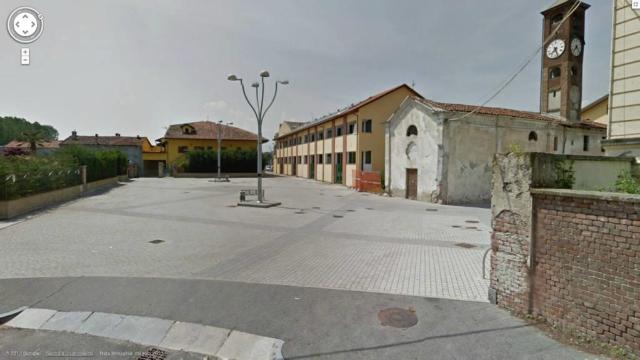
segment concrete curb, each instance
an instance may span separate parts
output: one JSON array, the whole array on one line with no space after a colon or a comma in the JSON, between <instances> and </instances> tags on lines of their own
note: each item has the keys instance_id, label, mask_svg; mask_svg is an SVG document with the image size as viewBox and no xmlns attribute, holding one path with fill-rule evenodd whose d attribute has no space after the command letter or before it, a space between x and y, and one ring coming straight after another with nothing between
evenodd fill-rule
<instances>
[{"instance_id":1,"label":"concrete curb","mask_svg":"<svg viewBox=\"0 0 640 360\"><path fill-rule=\"evenodd\" d=\"M49 309L28 308L4 325L8 327L38 330L63 331L127 341L147 346L152 346L171 350L188 352L211 356L220 359L249 360L283 360L282 349L284 341L277 339L237 331L198 324L150 317L81 311L75 312L61 312Z\"/></svg>"}]
</instances>

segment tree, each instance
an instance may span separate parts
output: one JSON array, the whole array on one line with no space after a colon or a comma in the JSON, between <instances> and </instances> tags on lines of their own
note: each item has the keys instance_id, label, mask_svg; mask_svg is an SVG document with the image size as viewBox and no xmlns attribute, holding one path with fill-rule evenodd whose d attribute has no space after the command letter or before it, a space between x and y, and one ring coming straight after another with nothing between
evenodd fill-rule
<instances>
[{"instance_id":1,"label":"tree","mask_svg":"<svg viewBox=\"0 0 640 360\"><path fill-rule=\"evenodd\" d=\"M44 141L51 140L47 136L42 130L38 129L34 129L32 130L28 130L24 131L18 136L18 140L30 143L29 144L30 150L33 155L36 155L37 147L39 146L43 146Z\"/></svg>"},{"instance_id":2,"label":"tree","mask_svg":"<svg viewBox=\"0 0 640 360\"><path fill-rule=\"evenodd\" d=\"M47 139L54 140L58 138L58 131L50 125L42 125L37 122L31 123L22 118L12 117L0 117L0 145L4 145L11 141L20 137L23 132L33 130L39 130L44 134L44 138Z\"/></svg>"}]
</instances>

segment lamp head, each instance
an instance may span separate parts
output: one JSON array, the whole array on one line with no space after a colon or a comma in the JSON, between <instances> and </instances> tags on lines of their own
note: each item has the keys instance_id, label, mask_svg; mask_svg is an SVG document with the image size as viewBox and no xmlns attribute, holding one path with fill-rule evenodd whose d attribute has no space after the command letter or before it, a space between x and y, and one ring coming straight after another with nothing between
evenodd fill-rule
<instances>
[{"instance_id":1,"label":"lamp head","mask_svg":"<svg viewBox=\"0 0 640 360\"><path fill-rule=\"evenodd\" d=\"M269 77L270 75L270 73L266 70L264 70L260 72L260 76L264 78Z\"/></svg>"},{"instance_id":2,"label":"lamp head","mask_svg":"<svg viewBox=\"0 0 640 360\"><path fill-rule=\"evenodd\" d=\"M236 81L241 80L234 74L229 74L227 78L227 80L232 81Z\"/></svg>"},{"instance_id":3,"label":"lamp head","mask_svg":"<svg viewBox=\"0 0 640 360\"><path fill-rule=\"evenodd\" d=\"M288 85L289 83L289 81L287 80L281 80L283 81L278 81L278 83L284 85Z\"/></svg>"},{"instance_id":4,"label":"lamp head","mask_svg":"<svg viewBox=\"0 0 640 360\"><path fill-rule=\"evenodd\" d=\"M251 84L251 87L257 88L259 87L259 83L257 82L255 82Z\"/></svg>"}]
</instances>

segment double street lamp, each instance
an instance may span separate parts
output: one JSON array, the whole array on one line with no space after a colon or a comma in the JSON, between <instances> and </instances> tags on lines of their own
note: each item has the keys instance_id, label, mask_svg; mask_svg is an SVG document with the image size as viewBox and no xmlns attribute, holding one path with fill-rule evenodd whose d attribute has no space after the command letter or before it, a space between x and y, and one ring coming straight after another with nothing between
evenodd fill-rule
<instances>
[{"instance_id":1,"label":"double street lamp","mask_svg":"<svg viewBox=\"0 0 640 360\"><path fill-rule=\"evenodd\" d=\"M227 79L230 81L239 81L241 86L244 97L251 108L256 118L258 124L257 165L257 169L258 187L257 192L258 200L258 204L262 204L264 200L263 198L262 185L262 124L266 114L273 104L276 98L278 90L278 85L286 85L290 83L286 80L280 81L281 80L275 82L275 89L272 99L265 109L264 104L264 98L265 92L264 85L265 78L270 77L268 70L264 70L259 73L261 82L255 82L251 84L251 87L255 88L256 100L255 106L248 98L242 78L238 78L235 74L228 75Z\"/></svg>"}]
</instances>

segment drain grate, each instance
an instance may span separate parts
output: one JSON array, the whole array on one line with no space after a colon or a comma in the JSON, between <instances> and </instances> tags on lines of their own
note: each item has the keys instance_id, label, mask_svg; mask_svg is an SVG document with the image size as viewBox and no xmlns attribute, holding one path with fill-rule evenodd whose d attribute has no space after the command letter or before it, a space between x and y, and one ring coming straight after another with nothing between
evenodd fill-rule
<instances>
[{"instance_id":1,"label":"drain grate","mask_svg":"<svg viewBox=\"0 0 640 360\"><path fill-rule=\"evenodd\" d=\"M162 350L155 348L150 348L144 352L139 356L137 360L165 360L169 354L167 351Z\"/></svg>"},{"instance_id":2,"label":"drain grate","mask_svg":"<svg viewBox=\"0 0 640 360\"><path fill-rule=\"evenodd\" d=\"M480 222L476 220L467 220L464 222L473 224L477 224Z\"/></svg>"},{"instance_id":3,"label":"drain grate","mask_svg":"<svg viewBox=\"0 0 640 360\"><path fill-rule=\"evenodd\" d=\"M475 230L479 229L477 227L473 226L465 226L465 229Z\"/></svg>"},{"instance_id":4,"label":"drain grate","mask_svg":"<svg viewBox=\"0 0 640 360\"><path fill-rule=\"evenodd\" d=\"M230 208L234 208L238 206L236 205L228 205L225 207Z\"/></svg>"},{"instance_id":5,"label":"drain grate","mask_svg":"<svg viewBox=\"0 0 640 360\"><path fill-rule=\"evenodd\" d=\"M376 210L373 208L368 207L368 208L365 209L367 210Z\"/></svg>"},{"instance_id":6,"label":"drain grate","mask_svg":"<svg viewBox=\"0 0 640 360\"><path fill-rule=\"evenodd\" d=\"M349 209L345 211L349 212L354 212L357 210L351 209Z\"/></svg>"},{"instance_id":7,"label":"drain grate","mask_svg":"<svg viewBox=\"0 0 640 360\"><path fill-rule=\"evenodd\" d=\"M466 243L456 243L455 246L462 247L462 248L466 248L468 249L477 247L477 246L472 244Z\"/></svg>"},{"instance_id":8,"label":"drain grate","mask_svg":"<svg viewBox=\"0 0 640 360\"><path fill-rule=\"evenodd\" d=\"M462 226L458 225L452 225L453 228L462 228Z\"/></svg>"},{"instance_id":9,"label":"drain grate","mask_svg":"<svg viewBox=\"0 0 640 360\"><path fill-rule=\"evenodd\" d=\"M332 216L335 218L343 218L344 216L343 215L335 214Z\"/></svg>"},{"instance_id":10,"label":"drain grate","mask_svg":"<svg viewBox=\"0 0 640 360\"><path fill-rule=\"evenodd\" d=\"M431 212L436 212L439 210L437 209L431 208L427 208L426 211Z\"/></svg>"},{"instance_id":11,"label":"drain grate","mask_svg":"<svg viewBox=\"0 0 640 360\"><path fill-rule=\"evenodd\" d=\"M382 309L378 314L378 318L382 326L388 326L405 329L415 326L417 324L418 320L414 309L410 308L409 309L395 308Z\"/></svg>"},{"instance_id":12,"label":"drain grate","mask_svg":"<svg viewBox=\"0 0 640 360\"><path fill-rule=\"evenodd\" d=\"M149 243L154 244L160 244L165 242L164 240L158 239L154 239L156 240L149 241Z\"/></svg>"},{"instance_id":13,"label":"drain grate","mask_svg":"<svg viewBox=\"0 0 640 360\"><path fill-rule=\"evenodd\" d=\"M301 210L294 212L296 214L305 214L305 213L301 208Z\"/></svg>"},{"instance_id":14,"label":"drain grate","mask_svg":"<svg viewBox=\"0 0 640 360\"><path fill-rule=\"evenodd\" d=\"M321 209L321 207L315 206L313 207L312 208L312 209L319 210Z\"/></svg>"}]
</instances>

